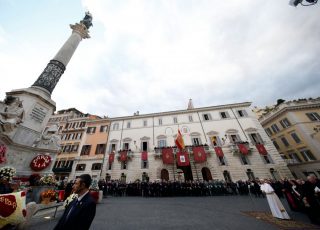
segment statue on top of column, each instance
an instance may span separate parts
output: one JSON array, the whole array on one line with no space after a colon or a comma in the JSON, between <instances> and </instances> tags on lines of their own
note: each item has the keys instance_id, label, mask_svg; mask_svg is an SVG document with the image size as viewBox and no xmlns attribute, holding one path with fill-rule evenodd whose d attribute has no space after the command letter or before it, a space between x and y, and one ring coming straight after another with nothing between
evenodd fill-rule
<instances>
[{"instance_id":1,"label":"statue on top of column","mask_svg":"<svg viewBox=\"0 0 320 230\"><path fill-rule=\"evenodd\" d=\"M87 11L85 17L80 22L85 25L88 30L92 25L93 27L92 20L92 16L89 11Z\"/></svg>"}]
</instances>

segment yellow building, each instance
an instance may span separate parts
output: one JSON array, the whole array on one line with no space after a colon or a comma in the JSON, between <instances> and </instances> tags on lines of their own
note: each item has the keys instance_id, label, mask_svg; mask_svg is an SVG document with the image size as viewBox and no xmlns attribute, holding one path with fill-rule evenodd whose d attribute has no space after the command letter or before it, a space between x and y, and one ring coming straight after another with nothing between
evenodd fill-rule
<instances>
[{"instance_id":1,"label":"yellow building","mask_svg":"<svg viewBox=\"0 0 320 230\"><path fill-rule=\"evenodd\" d=\"M297 178L306 178L307 175L314 174L318 177L320 177L320 104L320 98L315 99L309 98L311 99L302 99L285 102L279 104L266 114L260 116L259 120L264 128L266 132L273 142L282 158L287 162L288 166L292 173Z\"/></svg>"}]
</instances>

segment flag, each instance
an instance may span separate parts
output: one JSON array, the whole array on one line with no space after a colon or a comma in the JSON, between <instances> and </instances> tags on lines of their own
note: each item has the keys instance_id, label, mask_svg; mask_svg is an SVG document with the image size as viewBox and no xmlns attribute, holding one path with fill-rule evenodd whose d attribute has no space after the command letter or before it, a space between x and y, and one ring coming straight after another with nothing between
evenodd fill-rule
<instances>
[{"instance_id":1,"label":"flag","mask_svg":"<svg viewBox=\"0 0 320 230\"><path fill-rule=\"evenodd\" d=\"M114 161L114 156L115 154L114 153L110 153L109 156L109 160L108 161L109 163L113 163Z\"/></svg>"},{"instance_id":2,"label":"flag","mask_svg":"<svg viewBox=\"0 0 320 230\"><path fill-rule=\"evenodd\" d=\"M224 154L221 147L214 147L214 149L216 153L217 156L219 157L223 157L224 155Z\"/></svg>"},{"instance_id":3,"label":"flag","mask_svg":"<svg viewBox=\"0 0 320 230\"><path fill-rule=\"evenodd\" d=\"M197 147L193 147L193 149L194 161L198 163L201 163L206 161L206 154L204 148L201 146L195 146Z\"/></svg>"},{"instance_id":4,"label":"flag","mask_svg":"<svg viewBox=\"0 0 320 230\"><path fill-rule=\"evenodd\" d=\"M256 147L258 151L261 155L267 155L268 154L266 149L265 148L263 144L256 144Z\"/></svg>"},{"instance_id":5,"label":"flag","mask_svg":"<svg viewBox=\"0 0 320 230\"><path fill-rule=\"evenodd\" d=\"M239 151L244 155L247 155L249 152L245 144L238 144Z\"/></svg>"},{"instance_id":6,"label":"flag","mask_svg":"<svg viewBox=\"0 0 320 230\"><path fill-rule=\"evenodd\" d=\"M141 153L141 160L143 161L147 161L148 159L148 152L144 151Z\"/></svg>"},{"instance_id":7,"label":"flag","mask_svg":"<svg viewBox=\"0 0 320 230\"><path fill-rule=\"evenodd\" d=\"M175 141L176 146L181 150L183 150L185 147L184 141L181 133L179 129L178 128L178 133L177 137Z\"/></svg>"},{"instance_id":8,"label":"flag","mask_svg":"<svg viewBox=\"0 0 320 230\"><path fill-rule=\"evenodd\" d=\"M162 159L164 164L173 164L174 162L173 149L171 148L163 148L162 151Z\"/></svg>"},{"instance_id":9,"label":"flag","mask_svg":"<svg viewBox=\"0 0 320 230\"><path fill-rule=\"evenodd\" d=\"M190 164L188 154L185 152L178 152L177 155L177 162L178 166L188 166Z\"/></svg>"},{"instance_id":10,"label":"flag","mask_svg":"<svg viewBox=\"0 0 320 230\"><path fill-rule=\"evenodd\" d=\"M120 154L120 161L123 162L127 161L127 151L125 150L126 151L121 151Z\"/></svg>"}]
</instances>

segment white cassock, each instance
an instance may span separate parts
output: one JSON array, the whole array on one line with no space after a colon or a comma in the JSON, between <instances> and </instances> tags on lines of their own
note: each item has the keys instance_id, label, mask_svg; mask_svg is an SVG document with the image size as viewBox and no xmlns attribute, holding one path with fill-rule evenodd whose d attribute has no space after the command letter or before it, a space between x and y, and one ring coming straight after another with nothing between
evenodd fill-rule
<instances>
[{"instance_id":1,"label":"white cassock","mask_svg":"<svg viewBox=\"0 0 320 230\"><path fill-rule=\"evenodd\" d=\"M277 195L275 194L273 189L270 184L266 183L265 183L260 186L261 187L261 191L266 193L267 200L273 216L277 218L284 219L290 219L290 218L284 207L281 202Z\"/></svg>"}]
</instances>

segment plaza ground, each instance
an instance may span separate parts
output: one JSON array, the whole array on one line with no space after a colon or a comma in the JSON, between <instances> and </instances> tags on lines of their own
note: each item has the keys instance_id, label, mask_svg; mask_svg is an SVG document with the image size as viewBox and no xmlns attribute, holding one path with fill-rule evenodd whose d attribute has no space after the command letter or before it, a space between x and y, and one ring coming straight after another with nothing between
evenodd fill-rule
<instances>
[{"instance_id":1,"label":"plaza ground","mask_svg":"<svg viewBox=\"0 0 320 230\"><path fill-rule=\"evenodd\" d=\"M103 229L114 230L140 230L144 229L148 230L173 229L177 230L198 229L210 230L215 229L228 230L235 229L240 230L257 229L261 230L274 229L279 229L278 226L244 214L247 211L263 211L270 212L266 198L258 198L247 196L215 196L211 197L177 197L155 198L131 197L110 197L103 199L101 203L97 205L97 212L90 229L97 230ZM63 210L59 210L56 217L51 219L45 219L43 215L34 216L27 229L42 230L48 230L53 228L62 214ZM308 217L303 214L290 211L285 200L281 199L291 218L299 222L310 224ZM51 213L46 213L47 216Z\"/></svg>"}]
</instances>

